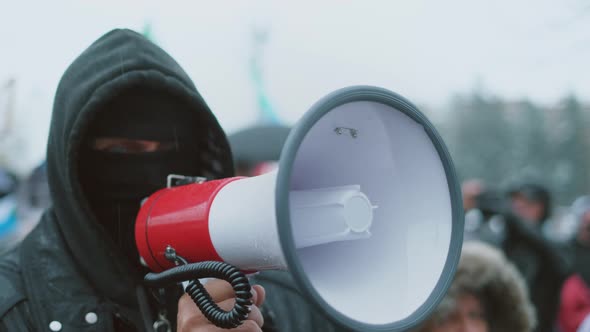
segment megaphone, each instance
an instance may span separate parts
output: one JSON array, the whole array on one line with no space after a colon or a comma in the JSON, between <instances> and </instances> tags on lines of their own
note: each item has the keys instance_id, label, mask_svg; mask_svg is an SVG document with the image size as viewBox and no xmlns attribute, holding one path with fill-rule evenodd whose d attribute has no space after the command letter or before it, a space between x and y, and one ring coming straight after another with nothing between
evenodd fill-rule
<instances>
[{"instance_id":1,"label":"megaphone","mask_svg":"<svg viewBox=\"0 0 590 332\"><path fill-rule=\"evenodd\" d=\"M458 183L449 153L433 125L409 101L394 93L378 87L358 86L335 91L317 102L292 129L282 151L278 169L270 173L250 178L236 177L163 189L150 196L141 209L136 222L136 241L141 257L154 272L166 271L176 265L170 258L171 250L187 262L217 261L231 264L241 271L258 271L270 269L285 269L291 272L298 287L317 308L339 323L352 329L366 331L403 330L414 326L427 317L447 292L459 259L463 237L463 208Z\"/></svg>"}]
</instances>

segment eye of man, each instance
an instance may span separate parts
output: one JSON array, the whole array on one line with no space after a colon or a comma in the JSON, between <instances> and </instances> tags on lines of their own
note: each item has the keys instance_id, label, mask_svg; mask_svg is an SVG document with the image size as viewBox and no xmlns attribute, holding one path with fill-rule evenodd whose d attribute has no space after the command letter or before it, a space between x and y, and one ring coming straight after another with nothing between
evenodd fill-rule
<instances>
[{"instance_id":1,"label":"eye of man","mask_svg":"<svg viewBox=\"0 0 590 332\"><path fill-rule=\"evenodd\" d=\"M116 153L146 153L164 151L169 151L175 149L175 144L172 142L165 142L149 140L142 140L122 138L97 138L91 141L91 147L96 150L105 152Z\"/></svg>"}]
</instances>

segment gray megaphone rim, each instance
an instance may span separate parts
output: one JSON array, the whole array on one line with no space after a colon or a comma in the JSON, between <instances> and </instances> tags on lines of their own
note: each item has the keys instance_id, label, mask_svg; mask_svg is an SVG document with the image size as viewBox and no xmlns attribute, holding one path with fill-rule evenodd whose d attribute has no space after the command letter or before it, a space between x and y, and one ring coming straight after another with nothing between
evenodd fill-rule
<instances>
[{"instance_id":1,"label":"gray megaphone rim","mask_svg":"<svg viewBox=\"0 0 590 332\"><path fill-rule=\"evenodd\" d=\"M394 331L403 330L413 327L428 317L444 297L453 279L460 257L463 239L464 214L461 195L454 166L449 153L442 139L430 121L410 102L396 93L382 88L370 86L351 86L333 92L316 102L291 131L285 143L281 155L276 186L276 214L280 241L287 264L300 290L314 305L338 323L357 330L368 331ZM451 238L448 255L441 276L427 300L409 316L400 321L389 324L378 325L365 323L354 320L333 309L316 291L307 277L297 256L292 234L289 205L289 190L291 186L292 168L299 148L306 135L318 120L333 109L341 105L358 101L370 101L384 104L404 113L423 127L436 149L442 162L446 176L451 200L452 214L452 224Z\"/></svg>"}]
</instances>

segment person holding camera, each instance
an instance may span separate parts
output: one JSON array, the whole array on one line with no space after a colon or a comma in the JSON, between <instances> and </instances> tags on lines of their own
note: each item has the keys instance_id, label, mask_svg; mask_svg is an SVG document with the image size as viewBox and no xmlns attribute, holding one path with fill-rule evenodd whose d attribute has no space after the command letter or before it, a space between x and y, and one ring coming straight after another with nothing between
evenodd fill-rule
<instances>
[{"instance_id":1,"label":"person holding camera","mask_svg":"<svg viewBox=\"0 0 590 332\"><path fill-rule=\"evenodd\" d=\"M542 186L534 183L524 183L510 189L507 194L502 194L491 191L482 192L477 198L476 207L482 214L485 221L501 219L502 225L498 245L502 249L509 261L513 263L522 275L528 288L529 295L534 306L538 320L536 332L553 332L555 326L559 303L559 297L561 286L569 273L569 269L566 258L555 243L546 237L543 232L543 226L551 214L551 197L548 190Z\"/></svg>"}]
</instances>

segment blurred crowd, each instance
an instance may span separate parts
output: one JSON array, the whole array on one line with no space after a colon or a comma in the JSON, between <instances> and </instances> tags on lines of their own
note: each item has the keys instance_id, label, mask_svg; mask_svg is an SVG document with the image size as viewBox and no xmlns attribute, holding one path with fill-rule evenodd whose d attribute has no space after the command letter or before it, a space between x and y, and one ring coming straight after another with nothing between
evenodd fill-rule
<instances>
[{"instance_id":1,"label":"blurred crowd","mask_svg":"<svg viewBox=\"0 0 590 332\"><path fill-rule=\"evenodd\" d=\"M47 182L45 163L42 163L31 172L26 178L20 179L9 171L0 167L0 254L13 247L29 233L39 220L42 213L51 203L49 188Z\"/></svg>"},{"instance_id":2,"label":"blurred crowd","mask_svg":"<svg viewBox=\"0 0 590 332\"><path fill-rule=\"evenodd\" d=\"M444 301L424 326L422 331L510 331L573 332L590 331L590 196L578 197L562 215L554 213L554 198L546 188L536 183L517 183L502 190L494 189L478 179L471 179L462 184L463 202L465 213L464 249L454 282Z\"/></svg>"},{"instance_id":3,"label":"blurred crowd","mask_svg":"<svg viewBox=\"0 0 590 332\"><path fill-rule=\"evenodd\" d=\"M418 330L439 332L450 331L512 331L567 332L590 331L590 196L578 197L562 215L554 214L553 197L547 189L535 183L520 183L504 190L493 190L480 180L472 179L462 183L463 202L465 213L464 249L454 282L446 297L433 314ZM10 249L31 230L46 207L51 205L44 164L40 164L27 178L21 180L6 170L0 170L0 252ZM268 160L278 160L279 152L269 156L237 158L239 174L250 176L264 173L264 169L274 167ZM286 127L279 135L283 141L289 132ZM242 133L233 142L243 142Z\"/></svg>"}]
</instances>

